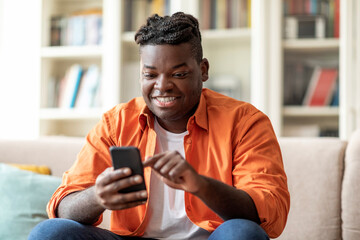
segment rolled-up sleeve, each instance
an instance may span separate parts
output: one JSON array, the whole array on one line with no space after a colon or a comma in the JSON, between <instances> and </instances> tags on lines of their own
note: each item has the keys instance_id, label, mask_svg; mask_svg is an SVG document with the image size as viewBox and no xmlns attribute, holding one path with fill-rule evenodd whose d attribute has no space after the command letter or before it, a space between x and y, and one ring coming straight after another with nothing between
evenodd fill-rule
<instances>
[{"instance_id":1,"label":"rolled-up sleeve","mask_svg":"<svg viewBox=\"0 0 360 240\"><path fill-rule=\"evenodd\" d=\"M286 223L290 205L290 197L287 185L287 178L284 169L281 152L278 142L268 117L261 112L257 112L247 120L246 124L242 126L240 138L234 152L233 176L234 186L247 192L252 199L255 205L261 222L261 226L271 238L278 237L282 232Z\"/></svg>"}]
</instances>

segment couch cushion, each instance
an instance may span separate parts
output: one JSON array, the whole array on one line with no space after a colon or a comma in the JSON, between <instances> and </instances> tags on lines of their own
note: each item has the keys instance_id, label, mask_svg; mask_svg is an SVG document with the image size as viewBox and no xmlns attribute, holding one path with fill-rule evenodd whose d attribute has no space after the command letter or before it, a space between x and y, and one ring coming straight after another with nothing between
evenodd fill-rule
<instances>
[{"instance_id":1,"label":"couch cushion","mask_svg":"<svg viewBox=\"0 0 360 240\"><path fill-rule=\"evenodd\" d=\"M346 151L345 160L345 167L343 183L342 200L342 208L343 230L343 239L352 240L356 240L360 239L360 210L359 206L360 194L360 153L360 129L355 131L351 137Z\"/></svg>"},{"instance_id":2,"label":"couch cushion","mask_svg":"<svg viewBox=\"0 0 360 240\"><path fill-rule=\"evenodd\" d=\"M288 183L291 199L290 210L286 227L279 239L341 239L341 203L340 199L341 195L341 186L343 174L343 161L346 143L336 138L280 138L279 140L283 156L285 170L288 177Z\"/></svg>"},{"instance_id":3,"label":"couch cushion","mask_svg":"<svg viewBox=\"0 0 360 240\"><path fill-rule=\"evenodd\" d=\"M38 174L28 171L18 169L8 165L0 163L0 211L1 215L0 220L0 239L27 239L27 237L33 227L40 222L48 218L46 211L46 205L53 193L60 184L62 179L53 176Z\"/></svg>"},{"instance_id":4,"label":"couch cushion","mask_svg":"<svg viewBox=\"0 0 360 240\"><path fill-rule=\"evenodd\" d=\"M46 166L42 166L31 164L8 164L12 166L20 169L23 170L31 171L40 174L51 175L51 170L50 168Z\"/></svg>"}]
</instances>

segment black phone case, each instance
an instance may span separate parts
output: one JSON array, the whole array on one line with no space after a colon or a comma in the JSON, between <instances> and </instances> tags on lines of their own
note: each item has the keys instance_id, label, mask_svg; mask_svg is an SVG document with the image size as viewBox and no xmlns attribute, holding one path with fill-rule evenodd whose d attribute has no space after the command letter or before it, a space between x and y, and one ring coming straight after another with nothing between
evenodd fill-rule
<instances>
[{"instance_id":1,"label":"black phone case","mask_svg":"<svg viewBox=\"0 0 360 240\"><path fill-rule=\"evenodd\" d=\"M140 155L139 149L135 147L131 146L123 147L112 146L109 150L111 155L114 169L117 169L126 167L130 168L132 172L131 176L135 175L139 175L142 176L143 180L144 180L143 167ZM141 184L136 185L120 190L119 189L119 193L128 193L137 191L146 190L146 187L144 181Z\"/></svg>"}]
</instances>

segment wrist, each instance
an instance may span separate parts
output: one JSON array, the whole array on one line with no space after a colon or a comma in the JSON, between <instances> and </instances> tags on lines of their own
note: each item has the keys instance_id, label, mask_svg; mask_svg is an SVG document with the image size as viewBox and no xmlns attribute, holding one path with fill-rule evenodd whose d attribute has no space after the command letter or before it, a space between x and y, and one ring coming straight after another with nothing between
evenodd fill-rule
<instances>
[{"instance_id":1,"label":"wrist","mask_svg":"<svg viewBox=\"0 0 360 240\"><path fill-rule=\"evenodd\" d=\"M208 178L202 175L199 175L199 177L197 183L198 188L194 191L192 192L190 192L194 195L198 197L201 197L205 192L208 188L209 184Z\"/></svg>"}]
</instances>

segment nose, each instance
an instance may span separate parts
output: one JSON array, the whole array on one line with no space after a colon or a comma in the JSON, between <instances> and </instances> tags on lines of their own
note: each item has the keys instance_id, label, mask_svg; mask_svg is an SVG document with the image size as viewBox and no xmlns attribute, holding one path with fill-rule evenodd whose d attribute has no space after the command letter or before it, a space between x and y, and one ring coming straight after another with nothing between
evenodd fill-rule
<instances>
[{"instance_id":1,"label":"nose","mask_svg":"<svg viewBox=\"0 0 360 240\"><path fill-rule=\"evenodd\" d=\"M166 75L162 74L160 74L157 79L155 84L155 88L163 92L167 91L173 88L173 84L171 80Z\"/></svg>"}]
</instances>

